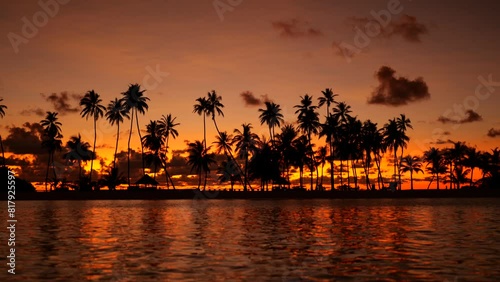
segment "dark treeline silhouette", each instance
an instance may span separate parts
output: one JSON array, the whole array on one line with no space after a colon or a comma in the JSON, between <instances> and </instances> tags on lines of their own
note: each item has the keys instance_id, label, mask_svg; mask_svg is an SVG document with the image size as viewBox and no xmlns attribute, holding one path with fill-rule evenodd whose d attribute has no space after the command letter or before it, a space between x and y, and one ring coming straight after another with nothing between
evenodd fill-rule
<instances>
[{"instance_id":1,"label":"dark treeline silhouette","mask_svg":"<svg viewBox=\"0 0 500 282\"><path fill-rule=\"evenodd\" d=\"M401 189L403 175L409 175L410 189L414 188L414 176L425 171L430 175L428 189L435 180L437 189L444 183L448 189L458 189L466 187L499 187L499 148L484 153L462 142L453 142L451 147L443 149L431 148L421 156L404 155L410 139L407 132L413 128L411 120L404 115L390 119L382 127L370 120L361 121L346 102L336 100L340 96L328 88L322 91L318 100L308 94L301 96L295 108L296 124L286 123L280 105L274 102L266 101L263 108L258 109L260 124L268 126L268 136L258 136L250 123L243 123L240 128L232 129L232 134L219 128L216 117L224 117L222 97L214 90L194 101L193 113L203 116L203 140L187 141L186 164L197 177L197 188L205 190L211 171L216 171L218 183L229 182L232 191L236 183L240 183L243 190L254 190L251 184L258 185L261 191L273 190L326 190L327 186L331 191ZM43 128L42 145L48 155L45 179L45 189L67 187L77 190L95 190L107 186L110 191L122 184L132 187L130 158L132 150L130 145L134 126L134 120L141 147L141 158L142 176L146 175L146 166L156 182L157 173L163 170L166 187L175 189L174 181L168 171L169 140L180 136L177 128L180 124L170 113L157 120L150 120L145 129L146 134L142 137L138 114L145 115L149 107L149 99L139 84L130 84L120 98L113 98L105 108L99 94L92 90L88 91L80 101L82 107L81 116L87 119L91 116L93 123L94 137L92 145L81 138L80 134L70 137L63 148L62 123L58 120L58 112L47 112L45 118L40 123ZM97 120L105 116L110 125L118 127L113 160L107 168L102 166L100 174L94 170L93 164L96 159ZM117 168L120 126L127 119L131 120L127 146L127 169L126 174ZM64 149L63 160L65 165L78 165L78 182L70 181L60 175L55 153ZM206 134L206 117L210 117L218 135L209 145ZM385 156L390 157L392 164L392 175L384 178L383 161ZM292 187L292 175L298 171L298 186ZM86 175L82 166L90 160L90 171ZM5 166L4 148L0 138L3 168ZM324 185L325 165L330 185ZM0 104L0 116L4 117L6 106ZM325 116L320 115L319 110L326 105ZM324 146L314 144L323 140ZM308 175L309 182L303 182Z\"/></svg>"}]
</instances>

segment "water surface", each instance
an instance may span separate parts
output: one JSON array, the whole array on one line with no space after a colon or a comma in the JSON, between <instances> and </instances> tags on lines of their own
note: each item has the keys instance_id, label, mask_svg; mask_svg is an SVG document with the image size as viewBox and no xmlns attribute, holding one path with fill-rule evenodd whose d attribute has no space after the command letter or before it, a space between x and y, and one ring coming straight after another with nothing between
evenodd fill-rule
<instances>
[{"instance_id":1,"label":"water surface","mask_svg":"<svg viewBox=\"0 0 500 282\"><path fill-rule=\"evenodd\" d=\"M91 280L114 281L161 281L182 279L196 281L232 280L263 281L374 281L426 280L433 281L493 281L500 276L500 199L365 199L361 200L224 200L199 201L191 200L149 201L29 201L17 203L16 251L17 255L16 278L26 281L46 280L55 281L80 281ZM2 231L2 241L6 242L6 233ZM6 211L2 209L1 217L6 218Z\"/></svg>"}]
</instances>

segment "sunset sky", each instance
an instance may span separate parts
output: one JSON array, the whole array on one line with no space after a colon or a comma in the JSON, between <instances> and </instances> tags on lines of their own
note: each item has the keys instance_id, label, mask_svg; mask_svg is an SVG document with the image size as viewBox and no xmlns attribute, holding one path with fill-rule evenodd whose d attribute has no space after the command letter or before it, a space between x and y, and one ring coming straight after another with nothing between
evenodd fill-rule
<instances>
[{"instance_id":1,"label":"sunset sky","mask_svg":"<svg viewBox=\"0 0 500 282\"><path fill-rule=\"evenodd\" d=\"M500 1L410 1L321 1L317 0L277 1L224 0L186 1L153 0L143 1L52 0L24 1L4 1L0 10L0 33L4 35L1 42L0 97L8 108L1 124L0 130L8 156L20 159L41 150L27 139L31 127L42 119L46 111L59 111L65 143L69 137L80 133L83 139L91 144L93 136L92 121L80 118L79 97L92 88L101 95L105 105L126 90L130 83L139 83L146 91L145 95L151 99L149 111L140 118L141 127L169 113L178 118L180 137L169 144L173 150L186 149L185 140L203 140L202 118L192 112L195 99L214 89L223 99L225 117L218 119L220 129L231 132L243 123L252 123L257 135L267 135L269 130L258 121L260 103L267 98L281 105L286 122L295 122L294 106L300 102L300 97L307 93L317 99L325 88L333 88L338 100L347 102L360 120L370 119L380 126L402 113L411 119L414 129L407 132L411 138L408 152L417 156L430 146L445 147L449 141L464 141L483 150L498 147L500 138L500 116L497 109L500 104ZM98 155L110 164L117 128L108 126L104 119L98 125ZM126 150L128 123L122 126L120 149ZM215 141L216 130L207 119L207 142ZM252 93L253 105L242 96L243 92ZM139 147L138 136L133 136L134 149ZM382 18L382 28L376 23L377 18ZM323 107L320 111L322 120L326 112Z\"/></svg>"}]
</instances>

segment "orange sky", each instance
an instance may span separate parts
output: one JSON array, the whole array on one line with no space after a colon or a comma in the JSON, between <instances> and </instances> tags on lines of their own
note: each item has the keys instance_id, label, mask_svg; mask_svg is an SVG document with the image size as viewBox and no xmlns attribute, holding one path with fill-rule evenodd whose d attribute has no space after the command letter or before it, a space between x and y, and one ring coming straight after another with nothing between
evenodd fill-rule
<instances>
[{"instance_id":1,"label":"orange sky","mask_svg":"<svg viewBox=\"0 0 500 282\"><path fill-rule=\"evenodd\" d=\"M338 99L352 105L353 113L363 120L369 118L380 125L403 112L413 121L414 129L409 134L411 141L408 152L417 155L440 140L464 141L483 150L498 147L498 138L486 136L491 128L500 129L500 117L496 108L500 103L500 74L498 70L500 59L499 16L500 4L496 1L482 1L478 3L467 1L240 1L109 1L47 0L43 1L15 1L4 3L0 16L0 32L4 35L0 49L3 67L0 71L0 96L8 107L0 131L4 140L9 134L8 128L21 127L24 122L39 122L42 118L35 111L55 111L54 106L44 98L53 93L82 94L91 88L99 93L106 104L126 90L129 83L142 83L151 102L149 112L140 118L141 126L168 113L178 117L180 138L171 142L172 149L185 149L185 140L202 139L202 118L191 111L195 100L214 88L223 98L225 118L219 118L220 129L231 131L244 122L253 123L256 133L267 135L267 127L259 127L258 106L246 106L239 94L249 90L257 97L264 95L281 105L286 121L295 121L294 107L305 93L318 97L321 90L330 87L340 94ZM395 70L395 77L407 77L410 81L421 77L428 87L430 98L398 106L366 103L379 82L374 75L383 65ZM341 43L355 44L357 32L353 27L363 28L374 16L389 10L388 5L398 7L381 34L371 37L360 53L347 60L336 47ZM78 114L60 112L64 140L79 133L90 143L93 137L92 122L80 118ZM98 126L98 140L99 154L110 159L116 131L103 123ZM456 121L466 121L468 109L480 115L480 120L461 124L437 122L441 115ZM490 75L494 84L475 93L482 77L487 80ZM216 133L212 124L207 123L209 142L213 141ZM53 12L44 24L43 6L49 6ZM126 149L126 126L122 127L121 149ZM157 68L163 73L157 81L151 78L151 71ZM35 23L36 32L26 33L26 22ZM77 101L69 98L69 108L77 106ZM137 135L133 140L135 149L139 145Z\"/></svg>"}]
</instances>

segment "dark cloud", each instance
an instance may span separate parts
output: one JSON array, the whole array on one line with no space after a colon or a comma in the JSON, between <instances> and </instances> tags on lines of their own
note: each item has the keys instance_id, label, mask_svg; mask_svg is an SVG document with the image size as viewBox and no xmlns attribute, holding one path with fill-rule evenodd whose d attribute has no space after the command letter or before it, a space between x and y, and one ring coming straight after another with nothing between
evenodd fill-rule
<instances>
[{"instance_id":1,"label":"dark cloud","mask_svg":"<svg viewBox=\"0 0 500 282\"><path fill-rule=\"evenodd\" d=\"M393 20L385 26L381 26L380 23L373 18L365 17L352 17L348 19L348 23L360 29L367 34L379 33L373 37L379 36L386 38L390 38L399 36L408 42L417 43L421 42L421 36L429 33L429 26L425 24L419 23L416 17L404 14L397 19Z\"/></svg>"},{"instance_id":2,"label":"dark cloud","mask_svg":"<svg viewBox=\"0 0 500 282\"><path fill-rule=\"evenodd\" d=\"M258 98L250 91L245 91L240 94L245 104L245 106L259 106L263 104L266 102L271 101L268 97L268 95L267 94L259 96L261 97L259 98Z\"/></svg>"},{"instance_id":3,"label":"dark cloud","mask_svg":"<svg viewBox=\"0 0 500 282\"><path fill-rule=\"evenodd\" d=\"M461 124L482 121L482 116L480 115L476 112L472 110L468 110L465 112L465 116L461 119L453 119L448 117L442 116L438 117L438 121L444 124L450 123L453 124Z\"/></svg>"},{"instance_id":4,"label":"dark cloud","mask_svg":"<svg viewBox=\"0 0 500 282\"><path fill-rule=\"evenodd\" d=\"M76 113L80 111L80 108L78 107L78 102L81 100L82 96L77 94L70 94L65 91L58 94L54 93L48 95L41 93L40 95L48 102L52 104L54 110L58 112L61 116L69 113ZM71 106L76 101L77 106Z\"/></svg>"},{"instance_id":5,"label":"dark cloud","mask_svg":"<svg viewBox=\"0 0 500 282\"><path fill-rule=\"evenodd\" d=\"M42 117L45 116L46 112L43 109L39 108L35 108L33 109L26 109L21 111L20 114L20 115L25 116L29 116L34 115Z\"/></svg>"},{"instance_id":6,"label":"dark cloud","mask_svg":"<svg viewBox=\"0 0 500 282\"><path fill-rule=\"evenodd\" d=\"M369 104L380 104L392 106L397 106L406 105L409 103L429 99L430 94L426 83L421 76L414 80L410 80L404 77L395 77L395 70L387 66L382 66L375 75L379 82L379 86L376 87L368 101Z\"/></svg>"},{"instance_id":7,"label":"dark cloud","mask_svg":"<svg viewBox=\"0 0 500 282\"><path fill-rule=\"evenodd\" d=\"M318 37L323 35L321 31L318 29L310 27L308 22L293 18L295 19L284 21L276 21L272 22L272 26L275 30L279 31L279 35L284 38L295 38L314 37Z\"/></svg>"},{"instance_id":8,"label":"dark cloud","mask_svg":"<svg viewBox=\"0 0 500 282\"><path fill-rule=\"evenodd\" d=\"M436 141L432 142L429 143L432 144L437 145L448 144L452 144L453 142L453 141L449 139L445 140L441 139L437 139Z\"/></svg>"},{"instance_id":9,"label":"dark cloud","mask_svg":"<svg viewBox=\"0 0 500 282\"><path fill-rule=\"evenodd\" d=\"M443 135L451 135L451 132L447 131L445 131L444 130Z\"/></svg>"},{"instance_id":10,"label":"dark cloud","mask_svg":"<svg viewBox=\"0 0 500 282\"><path fill-rule=\"evenodd\" d=\"M6 151L16 154L31 154L35 155L40 154L45 152L41 146L41 138L43 134L43 127L38 123L33 123L25 122L22 127L9 127L9 134L4 141L4 146L6 147Z\"/></svg>"},{"instance_id":11,"label":"dark cloud","mask_svg":"<svg viewBox=\"0 0 500 282\"><path fill-rule=\"evenodd\" d=\"M488 131L487 136L494 138L495 137L496 137L500 136L500 129L496 129L492 128Z\"/></svg>"}]
</instances>

